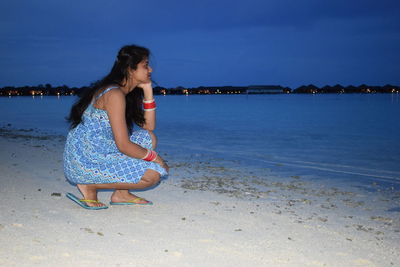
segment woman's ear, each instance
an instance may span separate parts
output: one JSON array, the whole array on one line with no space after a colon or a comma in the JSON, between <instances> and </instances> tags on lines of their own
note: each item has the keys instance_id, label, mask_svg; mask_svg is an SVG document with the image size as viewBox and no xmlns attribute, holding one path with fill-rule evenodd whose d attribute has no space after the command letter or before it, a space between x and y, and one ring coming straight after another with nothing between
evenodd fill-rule
<instances>
[{"instance_id":1,"label":"woman's ear","mask_svg":"<svg viewBox=\"0 0 400 267\"><path fill-rule=\"evenodd\" d=\"M128 78L131 78L135 71L134 69L130 68L128 68Z\"/></svg>"}]
</instances>

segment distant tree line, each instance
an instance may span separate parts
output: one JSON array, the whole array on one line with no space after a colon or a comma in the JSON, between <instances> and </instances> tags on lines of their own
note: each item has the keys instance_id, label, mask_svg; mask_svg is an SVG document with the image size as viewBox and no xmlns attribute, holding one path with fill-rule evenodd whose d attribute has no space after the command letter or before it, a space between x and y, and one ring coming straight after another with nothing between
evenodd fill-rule
<instances>
[{"instance_id":1,"label":"distant tree line","mask_svg":"<svg viewBox=\"0 0 400 267\"><path fill-rule=\"evenodd\" d=\"M383 86L371 86L363 84L357 87L352 85L344 87L344 86L338 84L333 86L326 85L326 86L320 88L311 84L306 86L304 85L297 88L292 92L295 93L350 93L400 93L400 87L388 84Z\"/></svg>"},{"instance_id":2,"label":"distant tree line","mask_svg":"<svg viewBox=\"0 0 400 267\"><path fill-rule=\"evenodd\" d=\"M191 88L187 88L180 86L174 88L154 87L154 94L158 95L199 94L241 94L252 93L250 94L283 93L312 94L329 93L400 93L400 87L392 85L376 86L371 86L363 84L357 87L351 85L345 87L339 84L332 86L317 87L317 86L311 84L301 86L293 90L288 87L266 85L262 86L203 86ZM89 86L77 87L68 87L67 85L57 86L54 87L50 84L41 84L37 86L20 86L22 87L7 86L0 89L0 96L37 96L52 95L56 96L71 95L79 95Z\"/></svg>"}]
</instances>

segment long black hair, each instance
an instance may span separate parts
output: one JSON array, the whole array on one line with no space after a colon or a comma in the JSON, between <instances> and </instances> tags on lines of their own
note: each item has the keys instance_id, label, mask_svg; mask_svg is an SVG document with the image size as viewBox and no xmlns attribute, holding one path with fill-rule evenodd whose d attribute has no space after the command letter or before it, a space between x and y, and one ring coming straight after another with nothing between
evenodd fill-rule
<instances>
[{"instance_id":1,"label":"long black hair","mask_svg":"<svg viewBox=\"0 0 400 267\"><path fill-rule=\"evenodd\" d=\"M81 94L79 100L73 105L69 116L67 119L70 124L70 129L75 128L78 124L82 122L82 115L92 100L97 91L98 91L112 85L123 86L125 81L126 83L129 74L128 72L129 68L135 70L141 61L149 57L150 51L146 48L134 45L128 45L121 48L117 56L117 58L109 74L102 79L96 82ZM137 87L126 95L126 113L125 111L126 122L129 133L131 133L133 128L133 122L139 126L143 126L145 122L144 113L142 108L143 90L139 87Z\"/></svg>"}]
</instances>

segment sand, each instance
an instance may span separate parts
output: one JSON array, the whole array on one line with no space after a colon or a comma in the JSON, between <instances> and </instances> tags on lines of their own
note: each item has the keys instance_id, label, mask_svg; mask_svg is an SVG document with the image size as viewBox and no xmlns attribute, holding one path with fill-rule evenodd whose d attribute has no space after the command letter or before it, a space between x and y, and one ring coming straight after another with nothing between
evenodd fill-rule
<instances>
[{"instance_id":1,"label":"sand","mask_svg":"<svg viewBox=\"0 0 400 267\"><path fill-rule=\"evenodd\" d=\"M79 195L76 188L65 181L62 165L63 136L39 136L32 130L13 130L2 128L0 132L0 212L0 266L400 266L400 193L397 189L374 182L367 184L344 184L321 180L313 180L298 176L283 177L275 175L266 168L254 172L243 167L234 168L232 162L200 160L201 156L195 154L179 159L168 152L163 152L171 167L170 176L157 187L137 194L154 202L153 206L112 206L107 210L92 211L83 209L65 197L67 191ZM108 204L111 191L100 191L99 199Z\"/></svg>"}]
</instances>

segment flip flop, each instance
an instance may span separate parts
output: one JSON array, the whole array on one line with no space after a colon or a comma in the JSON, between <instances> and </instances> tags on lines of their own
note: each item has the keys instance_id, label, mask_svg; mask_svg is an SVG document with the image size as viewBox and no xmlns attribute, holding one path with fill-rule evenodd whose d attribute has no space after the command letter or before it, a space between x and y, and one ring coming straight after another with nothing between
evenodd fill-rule
<instances>
[{"instance_id":1,"label":"flip flop","mask_svg":"<svg viewBox=\"0 0 400 267\"><path fill-rule=\"evenodd\" d=\"M107 206L90 206L85 203L100 203L100 202L96 200L80 199L71 193L67 193L66 196L66 197L70 199L76 203L83 208L91 210L95 210L106 209L109 207Z\"/></svg>"},{"instance_id":2,"label":"flip flop","mask_svg":"<svg viewBox=\"0 0 400 267\"><path fill-rule=\"evenodd\" d=\"M154 204L150 201L148 201L146 199L139 197L136 198L130 201L122 202L110 202L110 205L152 205ZM146 203L137 203L135 202L140 201L142 200L147 201Z\"/></svg>"}]
</instances>

